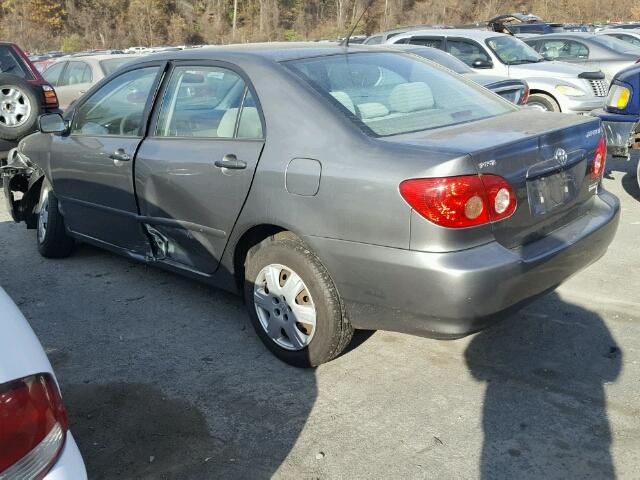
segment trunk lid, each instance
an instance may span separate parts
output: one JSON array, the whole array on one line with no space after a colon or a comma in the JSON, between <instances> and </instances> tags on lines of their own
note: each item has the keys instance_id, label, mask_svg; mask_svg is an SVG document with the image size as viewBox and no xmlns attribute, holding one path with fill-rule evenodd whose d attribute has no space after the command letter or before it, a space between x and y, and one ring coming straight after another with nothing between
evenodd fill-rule
<instances>
[{"instance_id":1,"label":"trunk lid","mask_svg":"<svg viewBox=\"0 0 640 480\"><path fill-rule=\"evenodd\" d=\"M497 241L508 248L515 248L540 238L583 215L591 208L598 182L591 179L590 170L601 134L600 121L595 118L521 110L517 112L463 125L395 137L412 144L469 155L478 174L496 174L506 179L512 186L517 197L518 207L512 216L492 224L492 231Z\"/></svg>"}]
</instances>

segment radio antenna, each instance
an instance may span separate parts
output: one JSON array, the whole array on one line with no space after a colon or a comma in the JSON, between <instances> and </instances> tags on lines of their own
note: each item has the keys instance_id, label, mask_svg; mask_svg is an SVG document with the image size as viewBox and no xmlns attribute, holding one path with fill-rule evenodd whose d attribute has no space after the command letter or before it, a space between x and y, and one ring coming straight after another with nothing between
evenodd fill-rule
<instances>
[{"instance_id":1,"label":"radio antenna","mask_svg":"<svg viewBox=\"0 0 640 480\"><path fill-rule=\"evenodd\" d=\"M349 41L355 30L364 16L375 1L376 0L369 0L367 4L362 11L354 24L345 39L342 40L339 45L345 47L349 47Z\"/></svg>"}]
</instances>

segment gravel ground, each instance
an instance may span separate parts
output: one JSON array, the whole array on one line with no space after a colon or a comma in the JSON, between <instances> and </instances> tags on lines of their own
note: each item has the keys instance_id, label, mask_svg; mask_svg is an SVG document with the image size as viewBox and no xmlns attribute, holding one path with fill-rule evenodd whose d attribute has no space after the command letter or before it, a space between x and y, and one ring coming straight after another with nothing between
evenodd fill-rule
<instances>
[{"instance_id":1,"label":"gravel ground","mask_svg":"<svg viewBox=\"0 0 640 480\"><path fill-rule=\"evenodd\" d=\"M359 332L351 349L338 359L315 370L298 370L284 365L267 352L253 332L239 298L82 244L71 258L57 261L41 259L35 247L35 233L11 222L4 206L0 207L0 282L30 320L54 365L71 418L71 425L92 479L327 478L547 478L640 478L640 368L640 253L640 197L631 163L610 161L614 177L604 183L622 199L623 215L618 235L608 254L594 265L499 326L462 340L445 342L385 332Z\"/></svg>"}]
</instances>

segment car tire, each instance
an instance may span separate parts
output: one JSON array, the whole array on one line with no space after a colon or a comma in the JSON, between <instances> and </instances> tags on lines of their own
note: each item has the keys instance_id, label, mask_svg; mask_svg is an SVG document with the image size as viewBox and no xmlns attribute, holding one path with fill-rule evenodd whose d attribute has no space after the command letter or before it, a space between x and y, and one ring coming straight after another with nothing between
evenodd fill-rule
<instances>
[{"instance_id":1,"label":"car tire","mask_svg":"<svg viewBox=\"0 0 640 480\"><path fill-rule=\"evenodd\" d=\"M57 198L50 186L45 180L41 190L41 194L37 209L37 223L36 234L38 250L43 257L50 258L63 258L69 256L72 252L74 244L74 240L67 234L64 222L64 218L59 211Z\"/></svg>"},{"instance_id":2,"label":"car tire","mask_svg":"<svg viewBox=\"0 0 640 480\"><path fill-rule=\"evenodd\" d=\"M541 93L535 93L530 95L527 102L527 106L541 110L545 111L556 112L560 112L561 110L559 105L554 98L549 95Z\"/></svg>"},{"instance_id":3,"label":"car tire","mask_svg":"<svg viewBox=\"0 0 640 480\"><path fill-rule=\"evenodd\" d=\"M347 347L353 335L353 329L347 318L337 290L328 272L319 259L302 240L287 231L268 238L249 250L245 263L244 295L249 316L260 339L273 354L284 362L297 367L314 367L334 359ZM290 293L289 300L285 297Z\"/></svg>"},{"instance_id":4,"label":"car tire","mask_svg":"<svg viewBox=\"0 0 640 480\"><path fill-rule=\"evenodd\" d=\"M16 141L37 130L38 126L38 119L43 110L41 95L37 88L19 76L8 74L0 74L0 139Z\"/></svg>"}]
</instances>

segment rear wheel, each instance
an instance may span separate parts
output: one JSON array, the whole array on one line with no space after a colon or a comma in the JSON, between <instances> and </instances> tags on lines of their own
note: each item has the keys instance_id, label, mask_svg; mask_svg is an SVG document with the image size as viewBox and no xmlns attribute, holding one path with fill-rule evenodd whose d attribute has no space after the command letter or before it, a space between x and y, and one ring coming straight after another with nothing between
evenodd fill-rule
<instances>
[{"instance_id":1,"label":"rear wheel","mask_svg":"<svg viewBox=\"0 0 640 480\"><path fill-rule=\"evenodd\" d=\"M74 243L73 239L67 234L64 223L64 219L58 209L58 201L49 184L45 181L42 187L40 200L38 205L37 216L37 241L39 253L43 256L49 258L61 258L69 256L72 251Z\"/></svg>"},{"instance_id":2,"label":"rear wheel","mask_svg":"<svg viewBox=\"0 0 640 480\"><path fill-rule=\"evenodd\" d=\"M546 94L540 93L536 93L530 95L527 102L527 106L543 111L560 112L561 110L559 104L550 96Z\"/></svg>"},{"instance_id":3,"label":"rear wheel","mask_svg":"<svg viewBox=\"0 0 640 480\"><path fill-rule=\"evenodd\" d=\"M345 315L336 289L327 271L315 254L299 239L291 234L286 233L270 237L254 247L248 253L245 268L245 298L249 315L257 334L270 351L283 361L298 367L313 367L331 360L342 352L351 339L353 330Z\"/></svg>"},{"instance_id":4,"label":"rear wheel","mask_svg":"<svg viewBox=\"0 0 640 480\"><path fill-rule=\"evenodd\" d=\"M19 140L25 136L37 130L37 121L39 116L42 111L42 101L35 88L22 78L15 75L5 74L0 74L0 139L14 141Z\"/></svg>"}]
</instances>

